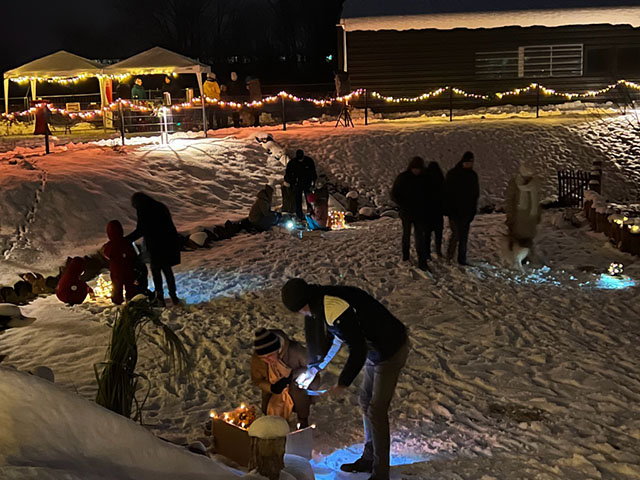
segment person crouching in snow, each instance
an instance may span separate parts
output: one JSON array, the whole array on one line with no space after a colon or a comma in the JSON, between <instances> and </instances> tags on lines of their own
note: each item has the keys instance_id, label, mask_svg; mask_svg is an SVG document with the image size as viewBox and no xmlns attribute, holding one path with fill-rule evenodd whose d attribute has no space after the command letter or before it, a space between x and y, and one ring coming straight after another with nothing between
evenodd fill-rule
<instances>
[{"instance_id":1,"label":"person crouching in snow","mask_svg":"<svg viewBox=\"0 0 640 480\"><path fill-rule=\"evenodd\" d=\"M120 222L116 220L111 220L107 226L107 233L109 240L103 247L102 251L104 255L109 261L110 276L112 283L112 302L117 305L123 304L123 286L126 292L126 299L130 300L138 293L135 284L135 278L134 265L136 257L136 253L131 243L124 238L123 228Z\"/></svg>"},{"instance_id":2,"label":"person crouching in snow","mask_svg":"<svg viewBox=\"0 0 640 480\"><path fill-rule=\"evenodd\" d=\"M328 219L328 188L324 186L320 188L317 188L314 192L307 195L307 201L312 205L312 214L308 214L306 218L310 229L315 230L331 230L327 227Z\"/></svg>"},{"instance_id":3,"label":"person crouching in snow","mask_svg":"<svg viewBox=\"0 0 640 480\"><path fill-rule=\"evenodd\" d=\"M249 221L256 227L261 230L268 230L273 226L277 224L280 219L280 213L271 211L274 190L272 186L267 184L258 193L255 201L250 210L248 217Z\"/></svg>"},{"instance_id":4,"label":"person crouching in snow","mask_svg":"<svg viewBox=\"0 0 640 480\"><path fill-rule=\"evenodd\" d=\"M301 428L306 428L309 424L309 417L311 400L304 390L300 389L295 382L296 377L306 371L308 362L306 350L300 343L289 339L283 331L260 328L256 331L254 343L255 348L251 361L251 381L262 390L262 409L265 414L279 416L289 421L291 414L295 410Z\"/></svg>"},{"instance_id":5,"label":"person crouching in snow","mask_svg":"<svg viewBox=\"0 0 640 480\"><path fill-rule=\"evenodd\" d=\"M70 305L82 304L88 294L93 294L93 290L79 277L84 273L86 266L86 261L81 257L76 257L68 259L66 268L59 281L56 288L56 295L59 300Z\"/></svg>"},{"instance_id":6,"label":"person crouching in snow","mask_svg":"<svg viewBox=\"0 0 640 480\"><path fill-rule=\"evenodd\" d=\"M320 362L312 364L304 376L304 382L299 380L303 387L320 371L326 367L339 350L343 342L349 347L349 356L336 384L327 394L337 396L343 395L364 366L364 375L359 399L363 415L365 439L365 447L361 458L352 463L343 464L340 470L348 472L372 472L371 480L389 480L390 442L390 432L388 410L395 391L397 382L408 356L410 345L405 325L368 293L356 287L311 285L297 277L286 282L282 289L282 301L289 310L303 314L308 345L312 348L326 344L326 340L333 337L333 345L324 354ZM310 357L317 358L316 352L312 351ZM325 336L323 330L329 332Z\"/></svg>"},{"instance_id":7,"label":"person crouching in snow","mask_svg":"<svg viewBox=\"0 0 640 480\"><path fill-rule=\"evenodd\" d=\"M524 162L520 167L518 174L511 179L508 186L505 207L509 241L509 249L513 251L515 246L529 249L528 255L533 256L533 244L541 218L540 197L540 184L534 173Z\"/></svg>"}]
</instances>

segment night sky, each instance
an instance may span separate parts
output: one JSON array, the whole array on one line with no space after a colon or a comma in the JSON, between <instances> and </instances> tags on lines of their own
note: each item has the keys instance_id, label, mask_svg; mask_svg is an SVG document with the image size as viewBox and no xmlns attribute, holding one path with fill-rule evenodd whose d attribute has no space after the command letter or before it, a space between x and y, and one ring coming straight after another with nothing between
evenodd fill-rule
<instances>
[{"instance_id":1,"label":"night sky","mask_svg":"<svg viewBox=\"0 0 640 480\"><path fill-rule=\"evenodd\" d=\"M16 67L41 56L63 49L93 59L122 59L156 45L163 46L215 65L220 58L230 55L253 55L264 58L293 52L306 54L317 61L335 50L335 24L340 15L342 0L114 0L106 2L71 0L56 3L49 0L29 0L28 4L22 2L1 0L0 5L0 16L3 20L3 46L0 50L0 71ZM499 10L511 9L637 5L638 0L347 0L344 9L345 16ZM193 9L193 5L206 4L210 11L197 17L205 20L194 27L189 21L183 22L181 33L172 38L159 26L164 20L161 9L168 10L173 1ZM214 6L227 15L227 22L219 25L217 34L211 25L216 17L215 11L210 7ZM186 32L190 30L194 33L189 39ZM287 38L288 32L295 33Z\"/></svg>"}]
</instances>

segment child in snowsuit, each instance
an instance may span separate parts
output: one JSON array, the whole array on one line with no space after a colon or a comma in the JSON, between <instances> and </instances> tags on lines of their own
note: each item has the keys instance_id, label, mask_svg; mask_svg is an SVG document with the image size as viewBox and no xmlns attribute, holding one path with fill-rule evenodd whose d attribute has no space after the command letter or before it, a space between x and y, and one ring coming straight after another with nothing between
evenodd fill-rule
<instances>
[{"instance_id":1,"label":"child in snowsuit","mask_svg":"<svg viewBox=\"0 0 640 480\"><path fill-rule=\"evenodd\" d=\"M83 257L75 257L72 259L68 259L66 268L56 288L56 295L59 300L70 305L82 304L87 295L93 293L92 289L88 285L88 284L80 279L81 275L85 272L86 262Z\"/></svg>"},{"instance_id":2,"label":"child in snowsuit","mask_svg":"<svg viewBox=\"0 0 640 480\"><path fill-rule=\"evenodd\" d=\"M103 247L103 253L106 258L110 260L109 266L111 279L113 287L112 296L112 302L117 305L123 304L123 286L126 291L126 299L130 300L138 293L134 282L136 277L134 271L134 264L136 257L136 253L131 243L124 238L123 227L119 221L114 220L109 222L106 229L109 240Z\"/></svg>"}]
</instances>

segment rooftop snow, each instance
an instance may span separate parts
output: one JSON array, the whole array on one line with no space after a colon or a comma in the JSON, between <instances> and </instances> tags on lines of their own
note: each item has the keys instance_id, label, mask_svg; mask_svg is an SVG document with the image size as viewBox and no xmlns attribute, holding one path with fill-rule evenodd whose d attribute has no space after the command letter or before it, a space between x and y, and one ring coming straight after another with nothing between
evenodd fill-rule
<instances>
[{"instance_id":1,"label":"rooftop snow","mask_svg":"<svg viewBox=\"0 0 640 480\"><path fill-rule=\"evenodd\" d=\"M609 24L620 25L630 25L635 28L640 27L640 6L615 6L617 7L528 10L495 11L473 12L455 12L420 14L404 14L394 15L382 13L378 16L344 17L340 21L346 31L368 31L391 30L403 31L408 30L433 29L448 30L458 28L476 29L481 28L498 28L511 26L530 27L534 26L555 27L571 25Z\"/></svg>"}]
</instances>

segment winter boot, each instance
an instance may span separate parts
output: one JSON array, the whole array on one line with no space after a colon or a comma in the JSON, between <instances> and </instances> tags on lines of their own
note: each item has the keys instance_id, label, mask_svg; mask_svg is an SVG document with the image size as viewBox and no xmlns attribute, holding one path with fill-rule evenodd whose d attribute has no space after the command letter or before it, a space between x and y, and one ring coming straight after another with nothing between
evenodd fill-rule
<instances>
[{"instance_id":1,"label":"winter boot","mask_svg":"<svg viewBox=\"0 0 640 480\"><path fill-rule=\"evenodd\" d=\"M171 295L171 298L173 306L182 305L182 301L176 294L172 294L174 295Z\"/></svg>"},{"instance_id":2,"label":"winter boot","mask_svg":"<svg viewBox=\"0 0 640 480\"><path fill-rule=\"evenodd\" d=\"M358 473L362 472L369 473L372 471L373 461L361 457L357 460L355 462L351 463L342 464L340 468L342 471L350 473Z\"/></svg>"},{"instance_id":3,"label":"winter boot","mask_svg":"<svg viewBox=\"0 0 640 480\"><path fill-rule=\"evenodd\" d=\"M309 427L309 423L308 418L299 418L298 421L299 425L298 427L299 429L303 429Z\"/></svg>"},{"instance_id":4,"label":"winter boot","mask_svg":"<svg viewBox=\"0 0 640 480\"><path fill-rule=\"evenodd\" d=\"M164 307L166 306L165 301L163 295L156 292L154 296L153 305L157 306Z\"/></svg>"}]
</instances>

